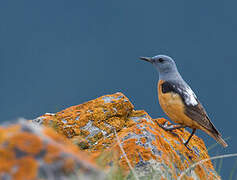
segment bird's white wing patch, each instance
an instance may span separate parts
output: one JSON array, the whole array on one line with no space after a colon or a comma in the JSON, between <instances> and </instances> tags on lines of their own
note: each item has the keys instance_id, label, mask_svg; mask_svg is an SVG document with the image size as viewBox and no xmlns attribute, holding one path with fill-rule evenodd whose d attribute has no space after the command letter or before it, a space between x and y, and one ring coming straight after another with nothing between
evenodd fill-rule
<instances>
[{"instance_id":1,"label":"bird's white wing patch","mask_svg":"<svg viewBox=\"0 0 237 180\"><path fill-rule=\"evenodd\" d=\"M184 91L185 95L186 99L185 97L185 102L187 105L191 105L194 106L198 104L197 99L196 101L197 98L195 94L190 87L186 87L185 92Z\"/></svg>"},{"instance_id":2,"label":"bird's white wing patch","mask_svg":"<svg viewBox=\"0 0 237 180\"><path fill-rule=\"evenodd\" d=\"M199 103L196 96L192 90L187 84L183 83L179 83L168 81L167 81L162 84L162 91L163 93L167 93L170 92L179 94L183 101L187 106L195 106Z\"/></svg>"}]
</instances>

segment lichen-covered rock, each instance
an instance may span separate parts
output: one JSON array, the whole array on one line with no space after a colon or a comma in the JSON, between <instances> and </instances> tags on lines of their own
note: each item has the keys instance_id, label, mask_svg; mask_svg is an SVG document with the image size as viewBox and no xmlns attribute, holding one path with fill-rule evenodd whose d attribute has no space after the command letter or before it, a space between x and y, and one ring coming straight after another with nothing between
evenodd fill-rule
<instances>
[{"instance_id":1,"label":"lichen-covered rock","mask_svg":"<svg viewBox=\"0 0 237 180\"><path fill-rule=\"evenodd\" d=\"M82 152L67 139L50 128L43 128L29 122L23 121L15 124L4 126L0 126L0 180L27 180L44 179L57 180L71 178L77 179L79 177L85 177L86 179L103 178L102 172L99 171L96 166L85 152Z\"/></svg>"},{"instance_id":2,"label":"lichen-covered rock","mask_svg":"<svg viewBox=\"0 0 237 180\"><path fill-rule=\"evenodd\" d=\"M82 148L91 149L97 141L103 137L107 137L114 134L111 134L114 127L117 132L126 127L130 126L133 122L128 120L127 116L132 112L134 107L124 95L120 93L115 94L110 96L104 96L80 105L73 106L57 113L56 114L48 113L32 121L45 125L52 127L58 132L65 135L66 137L71 138L77 136L83 139L81 143L78 144L82 144Z\"/></svg>"},{"instance_id":3,"label":"lichen-covered rock","mask_svg":"<svg viewBox=\"0 0 237 180\"><path fill-rule=\"evenodd\" d=\"M174 130L173 133L164 131L158 124L166 125L170 123L163 118L159 119L153 119L144 111L136 111L130 101L121 93L117 93L110 95L104 96L77 106L73 106L55 114L46 114L32 121L52 127L58 132L65 135L67 137L82 150L88 152L92 157L97 158L106 153L112 153L112 156L107 156L103 159L104 163L110 166L117 160L121 168L128 172L130 171L126 157L133 168L139 177L162 179L177 179L180 173L192 165L192 164L204 159L209 158L204 142L194 135L189 144L190 151L182 144L190 135L188 131L184 130ZM191 170L185 177L187 179L215 179L220 178L215 171L211 162L207 161Z\"/></svg>"}]
</instances>

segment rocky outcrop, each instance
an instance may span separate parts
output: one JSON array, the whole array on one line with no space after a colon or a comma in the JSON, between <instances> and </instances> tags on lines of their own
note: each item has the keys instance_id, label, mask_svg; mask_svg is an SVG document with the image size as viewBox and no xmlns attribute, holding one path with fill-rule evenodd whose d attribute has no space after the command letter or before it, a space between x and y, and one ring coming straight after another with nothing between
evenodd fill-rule
<instances>
[{"instance_id":1,"label":"rocky outcrop","mask_svg":"<svg viewBox=\"0 0 237 180\"><path fill-rule=\"evenodd\" d=\"M50 128L40 127L33 124L27 121L22 121L15 124L0 127L0 180L25 180L48 179L52 180L73 179L96 179L94 178L103 179L103 173L86 153L81 151L67 139Z\"/></svg>"},{"instance_id":2,"label":"rocky outcrop","mask_svg":"<svg viewBox=\"0 0 237 180\"><path fill-rule=\"evenodd\" d=\"M138 177L148 177L151 179L177 179L180 173L192 165L192 164L204 159L209 158L204 142L194 135L189 144L190 151L182 144L190 135L188 131L184 130L174 130L173 133L164 131L158 124L169 125L168 121L162 118L158 119L153 119L143 110L136 111L130 101L122 93L110 94L79 105L70 107L64 110L54 114L46 114L32 121L34 122L52 128L60 134L65 136L81 150L89 154L94 160L102 159L105 168L109 168L115 164L122 168L125 176L131 171L131 167L133 168ZM217 179L219 177L215 171L211 162L207 161L197 166L184 176L187 179Z\"/></svg>"}]
</instances>

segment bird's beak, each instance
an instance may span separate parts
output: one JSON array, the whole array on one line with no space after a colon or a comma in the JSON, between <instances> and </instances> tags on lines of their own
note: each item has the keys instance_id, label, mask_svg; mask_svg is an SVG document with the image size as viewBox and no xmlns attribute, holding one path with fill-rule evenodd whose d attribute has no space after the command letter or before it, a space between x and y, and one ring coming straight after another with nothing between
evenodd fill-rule
<instances>
[{"instance_id":1,"label":"bird's beak","mask_svg":"<svg viewBox=\"0 0 237 180\"><path fill-rule=\"evenodd\" d=\"M152 63L152 61L151 57L140 57L140 59L148 62Z\"/></svg>"}]
</instances>

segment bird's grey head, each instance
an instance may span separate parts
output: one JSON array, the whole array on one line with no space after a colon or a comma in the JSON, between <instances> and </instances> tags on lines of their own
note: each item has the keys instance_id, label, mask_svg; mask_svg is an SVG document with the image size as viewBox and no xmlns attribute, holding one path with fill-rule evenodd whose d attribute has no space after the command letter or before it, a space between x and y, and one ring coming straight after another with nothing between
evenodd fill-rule
<instances>
[{"instance_id":1,"label":"bird's grey head","mask_svg":"<svg viewBox=\"0 0 237 180\"><path fill-rule=\"evenodd\" d=\"M140 57L141 60L144 60L153 64L158 71L159 73L160 78L163 79L169 78L171 76L179 76L176 65L174 61L171 57L164 55L155 55L157 56L149 57Z\"/></svg>"}]
</instances>

